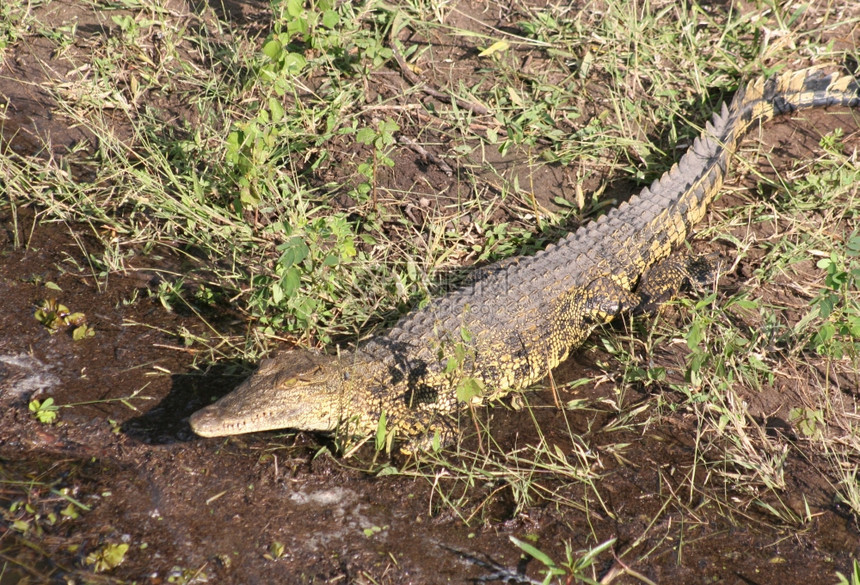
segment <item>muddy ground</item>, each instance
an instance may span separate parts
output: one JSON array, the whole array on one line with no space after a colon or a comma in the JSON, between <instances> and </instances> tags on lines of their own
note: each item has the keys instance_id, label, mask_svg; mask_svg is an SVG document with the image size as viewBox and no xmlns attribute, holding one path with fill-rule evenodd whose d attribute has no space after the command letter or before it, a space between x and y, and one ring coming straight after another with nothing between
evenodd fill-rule
<instances>
[{"instance_id":1,"label":"muddy ground","mask_svg":"<svg viewBox=\"0 0 860 585\"><path fill-rule=\"evenodd\" d=\"M84 254L97 246L87 226L42 222L39 208L0 201L0 509L0 585L23 583L422 583L515 582L542 578L540 561L522 556L509 537L529 540L558 561L564 558L566 542L576 552L616 538L610 552L598 556L595 575L613 583L762 583L832 582L836 571L850 572L850 560L860 557L860 533L855 516L837 501L833 484L801 450L791 450L786 464L787 488L771 497L810 520L797 527L779 523L758 508L722 508L707 492L720 489L697 467L694 419L683 412L667 413L658 424L612 426L620 415L600 402L613 387L602 365L609 358L591 342L555 372L555 384L590 376L596 382L565 391L562 400L583 399L591 408L568 413L555 409L552 390L538 390L529 396L546 440L560 445L569 458L577 454L567 435L567 426L588 445L597 492L565 477L541 477L537 480L553 497L536 497L519 509L514 486L490 477L463 488L426 464L414 477L375 474L385 464L368 449L349 461L330 454L331 440L309 433L265 433L222 440L202 440L191 433L186 416L237 385L247 374L248 364L221 361L215 367L173 333L179 330L206 336L201 319L177 306L171 312L150 292L157 289L163 269L183 270L183 261L162 250L132 258L129 271L102 274ZM0 94L8 105L2 135L12 151L32 154L46 136L59 154L84 137L52 109L49 96L39 91L38 79L44 72L28 68L30 46L22 45L22 53L4 61ZM496 442L508 451L539 441L530 413L501 406L477 414L491 420ZM96 336L75 342L68 328L54 333L33 317L37 306L50 297L85 315ZM808 123L789 124L771 143L783 160L810 155L823 131L810 132ZM28 410L29 401L48 397L61 405L58 424L41 424ZM244 323L227 307L215 308L205 316L223 331L242 332ZM114 544L130 545L121 565L97 574L94 561ZM677 372L684 367L683 350L676 344L664 347L654 359ZM266 13L254 3L228 3L224 17L240 20ZM784 389L774 385L757 398L766 406L781 402ZM636 406L655 389L630 389L624 402ZM788 424L777 415L766 426L770 432L792 434ZM445 493L465 494L455 509L440 498L439 484ZM548 192L561 171L555 168L535 190ZM415 153L403 148L396 163L406 166ZM391 463L413 469L404 456L395 455ZM34 508L31 514L15 514L26 501ZM29 527L13 526L13 518L24 518Z\"/></svg>"}]
</instances>

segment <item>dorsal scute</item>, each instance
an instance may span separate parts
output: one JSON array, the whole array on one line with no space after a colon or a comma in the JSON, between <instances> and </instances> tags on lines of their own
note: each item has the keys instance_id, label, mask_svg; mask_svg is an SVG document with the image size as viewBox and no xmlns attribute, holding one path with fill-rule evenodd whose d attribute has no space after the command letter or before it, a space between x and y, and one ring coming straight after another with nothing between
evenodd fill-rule
<instances>
[{"instance_id":1,"label":"dorsal scute","mask_svg":"<svg viewBox=\"0 0 860 585\"><path fill-rule=\"evenodd\" d=\"M705 125L705 132L708 137L719 138L719 135L717 129L711 121L707 121Z\"/></svg>"}]
</instances>

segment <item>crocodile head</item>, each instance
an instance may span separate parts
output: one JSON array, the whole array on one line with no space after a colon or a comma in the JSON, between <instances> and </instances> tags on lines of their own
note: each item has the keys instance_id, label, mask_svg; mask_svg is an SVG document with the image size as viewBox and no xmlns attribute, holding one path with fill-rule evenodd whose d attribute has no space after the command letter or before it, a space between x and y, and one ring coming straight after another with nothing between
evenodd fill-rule
<instances>
[{"instance_id":1,"label":"crocodile head","mask_svg":"<svg viewBox=\"0 0 860 585\"><path fill-rule=\"evenodd\" d=\"M347 394L345 384L356 365L354 361L303 351L291 351L263 361L257 371L236 389L216 402L197 411L190 418L191 427L199 436L214 437L286 428L323 431L334 431L341 419Z\"/></svg>"}]
</instances>

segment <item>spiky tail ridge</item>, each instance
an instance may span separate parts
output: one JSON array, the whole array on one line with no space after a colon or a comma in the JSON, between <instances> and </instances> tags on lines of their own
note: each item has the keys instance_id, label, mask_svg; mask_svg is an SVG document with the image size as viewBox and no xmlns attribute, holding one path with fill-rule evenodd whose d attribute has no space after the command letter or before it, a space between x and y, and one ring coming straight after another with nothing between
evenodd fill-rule
<instances>
[{"instance_id":1,"label":"spiky tail ridge","mask_svg":"<svg viewBox=\"0 0 860 585\"><path fill-rule=\"evenodd\" d=\"M819 67L780 74L769 79L759 78L740 88L729 105L724 104L706 125L705 131L694 142L678 163L651 185L596 223L611 225L639 225L644 234L639 233L638 241L652 242L650 249L630 254L634 266L650 265L669 255L672 248L685 240L691 228L702 219L708 205L721 187L729 160L735 152L740 141L752 126L780 115L808 108L832 106L860 107L860 85L855 77L825 72Z\"/></svg>"}]
</instances>

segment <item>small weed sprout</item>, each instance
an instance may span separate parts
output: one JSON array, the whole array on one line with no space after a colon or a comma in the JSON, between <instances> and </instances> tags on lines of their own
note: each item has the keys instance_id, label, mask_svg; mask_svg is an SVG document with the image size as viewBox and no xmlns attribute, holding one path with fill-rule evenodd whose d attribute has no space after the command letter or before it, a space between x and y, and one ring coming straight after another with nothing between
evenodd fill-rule
<instances>
[{"instance_id":1,"label":"small weed sprout","mask_svg":"<svg viewBox=\"0 0 860 585\"><path fill-rule=\"evenodd\" d=\"M66 328L72 328L72 337L75 342L95 335L94 329L86 323L86 317L84 313L78 312L71 312L67 306L58 302L54 299L46 299L39 305L34 314L34 318L45 326L52 335Z\"/></svg>"},{"instance_id":2,"label":"small weed sprout","mask_svg":"<svg viewBox=\"0 0 860 585\"><path fill-rule=\"evenodd\" d=\"M816 266L825 271L825 287L812 302L813 307L817 307L819 316L824 321L811 339L811 345L818 353L840 359L844 354L857 355L860 348L860 232L855 231L847 240L842 250L831 252L829 256L818 261Z\"/></svg>"},{"instance_id":3,"label":"small weed sprout","mask_svg":"<svg viewBox=\"0 0 860 585\"><path fill-rule=\"evenodd\" d=\"M366 182L359 184L354 192L358 201L366 201L369 193L374 207L377 201L377 179L378 169L380 165L390 168L394 167L394 162L390 157L392 145L397 141L393 134L401 129L398 124L390 120L377 121L376 129L367 127L358 130L355 137L359 143L372 146L372 156L370 161L359 164L357 168L359 174L365 178Z\"/></svg>"},{"instance_id":4,"label":"small weed sprout","mask_svg":"<svg viewBox=\"0 0 860 585\"><path fill-rule=\"evenodd\" d=\"M54 424L57 420L59 407L54 404L54 397L49 397L44 400L32 399L28 405L29 410L38 421L44 424Z\"/></svg>"},{"instance_id":5,"label":"small weed sprout","mask_svg":"<svg viewBox=\"0 0 860 585\"><path fill-rule=\"evenodd\" d=\"M93 567L93 571L97 573L109 571L117 567L124 562L130 546L129 544L124 543L122 544L106 544L97 550L86 556L85 563Z\"/></svg>"},{"instance_id":6,"label":"small weed sprout","mask_svg":"<svg viewBox=\"0 0 860 585\"><path fill-rule=\"evenodd\" d=\"M543 564L545 577L542 584L548 585L556 578L566 577L565 582L569 583L574 581L594 585L598 584L596 571L592 568L596 561L598 556L614 546L616 539L610 539L587 551L574 552L569 543L565 543L565 561L559 564L533 544L509 535L509 540L526 554Z\"/></svg>"},{"instance_id":7,"label":"small weed sprout","mask_svg":"<svg viewBox=\"0 0 860 585\"><path fill-rule=\"evenodd\" d=\"M850 575L847 577L840 572L836 572L836 575L839 580L835 585L860 585L860 562L855 558L852 562L852 569Z\"/></svg>"}]
</instances>

